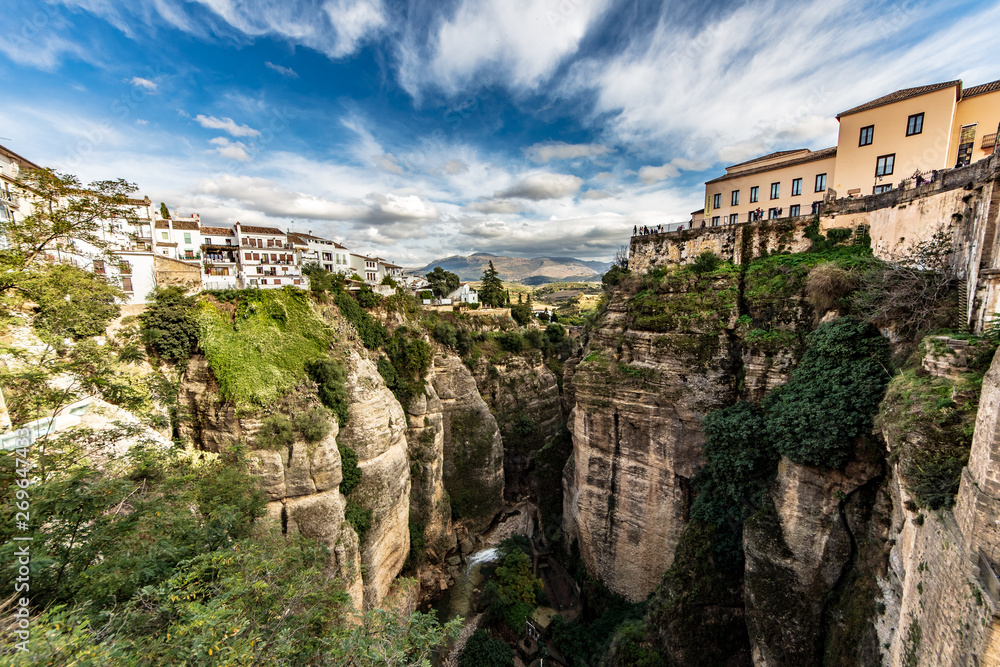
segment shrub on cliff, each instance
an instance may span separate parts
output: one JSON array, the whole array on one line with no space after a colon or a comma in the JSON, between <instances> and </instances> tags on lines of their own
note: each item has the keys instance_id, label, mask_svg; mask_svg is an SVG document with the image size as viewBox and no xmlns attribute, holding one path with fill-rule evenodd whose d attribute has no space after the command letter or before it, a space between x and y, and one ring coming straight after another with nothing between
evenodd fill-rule
<instances>
[{"instance_id":1,"label":"shrub on cliff","mask_svg":"<svg viewBox=\"0 0 1000 667\"><path fill-rule=\"evenodd\" d=\"M458 667L509 667L514 664L514 651L508 646L498 639L494 639L492 635L485 630L476 630L466 643L458 660Z\"/></svg>"},{"instance_id":2,"label":"shrub on cliff","mask_svg":"<svg viewBox=\"0 0 1000 667\"><path fill-rule=\"evenodd\" d=\"M806 352L788 384L771 392L765 401L767 434L780 454L797 463L834 468L844 465L853 452L856 439L871 432L873 418L890 379L888 342L872 324L849 318L842 318L822 326L808 336Z\"/></svg>"},{"instance_id":3,"label":"shrub on cliff","mask_svg":"<svg viewBox=\"0 0 1000 667\"><path fill-rule=\"evenodd\" d=\"M342 426L347 423L349 416L348 405L349 401L346 386L346 374L342 364L332 359L318 359L306 365L306 371L310 378L317 384L319 398L323 405L330 409L337 415L339 425Z\"/></svg>"},{"instance_id":4,"label":"shrub on cliff","mask_svg":"<svg viewBox=\"0 0 1000 667\"><path fill-rule=\"evenodd\" d=\"M335 302L344 318L353 324L359 335L363 344L370 350L375 350L379 348L387 336L386 328L362 308L357 301L346 292L340 291L335 294Z\"/></svg>"},{"instance_id":5,"label":"shrub on cliff","mask_svg":"<svg viewBox=\"0 0 1000 667\"><path fill-rule=\"evenodd\" d=\"M701 519L714 526L737 525L759 508L761 495L776 470L778 456L767 436L764 418L754 406L745 402L710 412L703 420L703 430L706 440L702 450L708 464L700 469L693 480L698 495L691 507L691 518Z\"/></svg>"},{"instance_id":6,"label":"shrub on cliff","mask_svg":"<svg viewBox=\"0 0 1000 667\"><path fill-rule=\"evenodd\" d=\"M198 326L193 316L194 298L186 296L182 288L174 286L154 290L149 296L149 303L145 311L139 316L143 343L162 360L185 361L195 348L198 341Z\"/></svg>"},{"instance_id":7,"label":"shrub on cliff","mask_svg":"<svg viewBox=\"0 0 1000 667\"><path fill-rule=\"evenodd\" d=\"M690 271L699 274L714 272L722 262L721 258L713 252L706 250L701 253L689 267Z\"/></svg>"}]
</instances>

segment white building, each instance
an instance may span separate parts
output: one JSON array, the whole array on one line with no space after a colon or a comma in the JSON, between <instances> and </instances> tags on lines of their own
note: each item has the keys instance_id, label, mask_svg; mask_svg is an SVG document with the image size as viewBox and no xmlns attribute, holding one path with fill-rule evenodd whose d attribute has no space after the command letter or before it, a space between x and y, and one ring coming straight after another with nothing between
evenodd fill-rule
<instances>
[{"instance_id":1,"label":"white building","mask_svg":"<svg viewBox=\"0 0 1000 667\"><path fill-rule=\"evenodd\" d=\"M469 283L462 283L458 289L447 295L447 299L454 303L478 303L478 294L476 290L469 285Z\"/></svg>"},{"instance_id":2,"label":"white building","mask_svg":"<svg viewBox=\"0 0 1000 667\"><path fill-rule=\"evenodd\" d=\"M0 223L23 218L30 213L30 203L24 202L16 184L21 169L40 169L40 166L0 145Z\"/></svg>"},{"instance_id":3,"label":"white building","mask_svg":"<svg viewBox=\"0 0 1000 667\"><path fill-rule=\"evenodd\" d=\"M244 226L237 222L235 226L236 241L241 253L239 279L243 287L278 288L288 285L303 286L303 280L293 244L289 242L286 233L276 227Z\"/></svg>"},{"instance_id":4,"label":"white building","mask_svg":"<svg viewBox=\"0 0 1000 667\"><path fill-rule=\"evenodd\" d=\"M351 273L355 273L361 277L364 281L370 284L380 284L385 274L385 269L376 258L350 253L350 263Z\"/></svg>"},{"instance_id":5,"label":"white building","mask_svg":"<svg viewBox=\"0 0 1000 667\"><path fill-rule=\"evenodd\" d=\"M201 249L200 216L196 213L189 217L181 217L173 215L165 219L156 219L154 225L154 235L155 253L174 259L194 263L201 263Z\"/></svg>"},{"instance_id":6,"label":"white building","mask_svg":"<svg viewBox=\"0 0 1000 667\"><path fill-rule=\"evenodd\" d=\"M289 232L288 237L299 255L299 265L314 263L331 273L348 274L352 273L349 250L344 246L334 241L315 236L310 233Z\"/></svg>"},{"instance_id":7,"label":"white building","mask_svg":"<svg viewBox=\"0 0 1000 667\"><path fill-rule=\"evenodd\" d=\"M201 250L203 267L202 282L204 289L239 289L238 277L240 268L240 250L236 242L236 236L234 228L209 226L202 226L200 230L201 238Z\"/></svg>"}]
</instances>

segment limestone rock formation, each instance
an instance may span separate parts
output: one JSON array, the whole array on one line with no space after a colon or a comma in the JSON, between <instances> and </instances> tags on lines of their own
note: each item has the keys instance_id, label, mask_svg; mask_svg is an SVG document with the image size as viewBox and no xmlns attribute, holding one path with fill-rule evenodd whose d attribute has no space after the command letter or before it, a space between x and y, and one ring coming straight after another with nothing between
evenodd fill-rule
<instances>
[{"instance_id":1,"label":"limestone rock formation","mask_svg":"<svg viewBox=\"0 0 1000 667\"><path fill-rule=\"evenodd\" d=\"M557 433L563 422L563 408L557 379L550 369L544 364L540 353L536 352L532 357L510 356L497 366L481 357L473 371L479 391L497 420L504 442L505 464L505 487L509 496L518 498L528 492L529 479L527 474L536 451Z\"/></svg>"},{"instance_id":2,"label":"limestone rock formation","mask_svg":"<svg viewBox=\"0 0 1000 667\"><path fill-rule=\"evenodd\" d=\"M697 289L692 283L665 287L646 326L638 319L624 296L616 293L572 371L570 395L573 405L568 424L573 441L572 469L565 472L564 531L576 539L588 571L615 591L635 601L646 597L657 585L673 560L674 550L684 528L690 499L689 482L701 460L701 421L705 414L736 400L735 371L727 332L736 326L735 276L728 276ZM705 310L703 319L683 317L683 326L674 313L691 307L692 303Z\"/></svg>"},{"instance_id":3,"label":"limestone rock formation","mask_svg":"<svg viewBox=\"0 0 1000 667\"><path fill-rule=\"evenodd\" d=\"M339 434L339 443L355 450L362 473L360 483L351 495L352 500L373 513L370 527L362 542L361 549L366 609L377 606L404 565L409 551L409 526L410 479L406 437L407 421L402 408L382 379L373 361L352 350L347 360L347 387L351 416Z\"/></svg>"},{"instance_id":4,"label":"limestone rock formation","mask_svg":"<svg viewBox=\"0 0 1000 667\"><path fill-rule=\"evenodd\" d=\"M824 614L828 595L836 587L851 563L853 534L844 509L849 498L864 485L880 476L881 465L852 460L843 471L804 466L782 458L771 496L773 507L767 506L746 522L744 529L746 614L755 665L771 667L821 664Z\"/></svg>"},{"instance_id":5,"label":"limestone rock formation","mask_svg":"<svg viewBox=\"0 0 1000 667\"><path fill-rule=\"evenodd\" d=\"M444 481L444 417L442 403L429 377L426 382L424 394L413 399L408 407L408 423L407 438L411 475L410 512L411 529L422 530L426 556L431 563L442 563L447 553L456 547L456 539L451 527L451 507Z\"/></svg>"},{"instance_id":6,"label":"limestone rock formation","mask_svg":"<svg viewBox=\"0 0 1000 667\"><path fill-rule=\"evenodd\" d=\"M480 394L474 378L461 359L453 355L438 354L434 357L432 385L440 400L444 423L444 442L443 479L450 498L453 515L464 523L470 532L479 532L486 528L502 507L504 487L503 467L504 455L503 443L496 421Z\"/></svg>"}]
</instances>

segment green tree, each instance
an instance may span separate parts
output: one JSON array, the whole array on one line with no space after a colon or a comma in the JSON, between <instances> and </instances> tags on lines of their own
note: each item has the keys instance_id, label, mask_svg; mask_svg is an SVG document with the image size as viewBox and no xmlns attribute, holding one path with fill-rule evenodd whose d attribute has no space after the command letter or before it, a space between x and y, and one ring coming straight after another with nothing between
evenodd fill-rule
<instances>
[{"instance_id":1,"label":"green tree","mask_svg":"<svg viewBox=\"0 0 1000 667\"><path fill-rule=\"evenodd\" d=\"M436 298L444 298L449 294L455 291L460 286L461 282L459 276L438 266L434 268L431 272L424 276L429 281L431 290Z\"/></svg>"},{"instance_id":2,"label":"green tree","mask_svg":"<svg viewBox=\"0 0 1000 667\"><path fill-rule=\"evenodd\" d=\"M160 206L160 210L161 218L165 220L171 219L171 216L167 207L165 203L161 201Z\"/></svg>"},{"instance_id":3,"label":"green tree","mask_svg":"<svg viewBox=\"0 0 1000 667\"><path fill-rule=\"evenodd\" d=\"M140 316L142 340L151 351L162 359L176 361L186 361L196 347L198 340L198 327L193 315L195 304L194 298L186 296L184 289L177 286L154 289L149 296L146 310Z\"/></svg>"},{"instance_id":4,"label":"green tree","mask_svg":"<svg viewBox=\"0 0 1000 667\"><path fill-rule=\"evenodd\" d=\"M492 261L490 261L482 276L481 283L478 293L480 302L491 308L495 308L503 306L506 300L503 285L495 268Z\"/></svg>"},{"instance_id":5,"label":"green tree","mask_svg":"<svg viewBox=\"0 0 1000 667\"><path fill-rule=\"evenodd\" d=\"M513 659L513 650L501 640L494 638L485 630L477 629L469 638L459 658L458 667L510 667L514 664Z\"/></svg>"},{"instance_id":6,"label":"green tree","mask_svg":"<svg viewBox=\"0 0 1000 667\"><path fill-rule=\"evenodd\" d=\"M490 613L500 619L516 632L522 632L526 622L538 605L538 599L542 592L541 581L532 573L531 558L520 549L513 549L505 556L500 567L496 569L494 576L484 588L483 594Z\"/></svg>"}]
</instances>

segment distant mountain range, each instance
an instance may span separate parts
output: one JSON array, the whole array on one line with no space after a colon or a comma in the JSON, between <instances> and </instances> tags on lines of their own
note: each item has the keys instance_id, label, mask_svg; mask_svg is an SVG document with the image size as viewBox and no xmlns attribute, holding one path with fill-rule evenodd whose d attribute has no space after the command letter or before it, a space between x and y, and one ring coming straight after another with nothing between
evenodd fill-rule
<instances>
[{"instance_id":1,"label":"distant mountain range","mask_svg":"<svg viewBox=\"0 0 1000 667\"><path fill-rule=\"evenodd\" d=\"M420 268L411 269L412 272L423 275L439 265L445 270L456 274L464 281L479 281L491 260L501 279L505 281L536 285L550 282L598 280L612 265L608 262L588 261L565 257L516 258L485 253L475 253L466 257L460 256L451 256L436 260Z\"/></svg>"}]
</instances>

